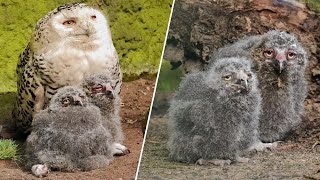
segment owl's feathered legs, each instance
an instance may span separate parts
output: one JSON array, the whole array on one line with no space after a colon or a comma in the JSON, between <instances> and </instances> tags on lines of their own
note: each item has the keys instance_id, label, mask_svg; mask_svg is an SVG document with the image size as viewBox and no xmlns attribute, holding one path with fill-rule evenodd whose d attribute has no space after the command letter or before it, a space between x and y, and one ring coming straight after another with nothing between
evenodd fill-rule
<instances>
[{"instance_id":1,"label":"owl's feathered legs","mask_svg":"<svg viewBox=\"0 0 320 180\"><path fill-rule=\"evenodd\" d=\"M130 153L130 150L125 146L119 143L113 143L111 146L111 150L113 155L120 156L125 155Z\"/></svg>"},{"instance_id":2,"label":"owl's feathered legs","mask_svg":"<svg viewBox=\"0 0 320 180\"><path fill-rule=\"evenodd\" d=\"M171 136L168 142L168 148L170 152L169 157L175 161L184 162L188 162L195 163L198 159L202 158L201 152L199 148L198 147L197 138L193 138L193 136L184 135L180 132L177 130L172 132Z\"/></svg>"},{"instance_id":3,"label":"owl's feathered legs","mask_svg":"<svg viewBox=\"0 0 320 180\"><path fill-rule=\"evenodd\" d=\"M40 163L41 164L45 164L52 170L57 170L70 171L74 170L74 166L70 159L63 155L63 153L58 151L43 150L36 154L35 160L34 158L33 161L29 161L26 167L32 167L32 165Z\"/></svg>"},{"instance_id":4,"label":"owl's feathered legs","mask_svg":"<svg viewBox=\"0 0 320 180\"><path fill-rule=\"evenodd\" d=\"M278 146L278 142L268 143L264 143L260 141L257 141L257 142L250 146L247 150L248 151L252 151L254 150L259 152L260 151L264 151L270 149L268 150L272 150Z\"/></svg>"},{"instance_id":5,"label":"owl's feathered legs","mask_svg":"<svg viewBox=\"0 0 320 180\"><path fill-rule=\"evenodd\" d=\"M249 162L250 159L249 158L241 157L237 155L235 160L237 160L235 161L241 163L245 163Z\"/></svg>"}]
</instances>

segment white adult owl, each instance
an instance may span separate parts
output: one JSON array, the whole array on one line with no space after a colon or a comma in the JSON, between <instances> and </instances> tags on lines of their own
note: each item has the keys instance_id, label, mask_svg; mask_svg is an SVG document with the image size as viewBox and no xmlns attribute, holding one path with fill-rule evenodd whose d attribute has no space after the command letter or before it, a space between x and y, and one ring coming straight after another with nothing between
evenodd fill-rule
<instances>
[{"instance_id":1,"label":"white adult owl","mask_svg":"<svg viewBox=\"0 0 320 180\"><path fill-rule=\"evenodd\" d=\"M28 132L34 115L46 106L51 98L56 92L60 88L67 85L77 85L81 83L84 76L97 73L101 73L105 74L117 82L114 88L116 93L120 93L122 81L122 75L116 50L113 44L110 29L107 21L103 14L99 11L82 3L69 3L61 6L53 10L39 20L35 28L30 41L21 55L17 66L18 88L18 95L15 108L13 115L17 128L24 132Z\"/></svg>"}]
</instances>

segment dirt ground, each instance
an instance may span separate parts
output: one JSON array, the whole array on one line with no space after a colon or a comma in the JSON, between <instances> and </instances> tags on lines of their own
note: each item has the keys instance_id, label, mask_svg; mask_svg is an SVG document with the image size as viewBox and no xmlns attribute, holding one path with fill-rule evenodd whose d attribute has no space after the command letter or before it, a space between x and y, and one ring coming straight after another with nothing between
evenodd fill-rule
<instances>
[{"instance_id":1,"label":"dirt ground","mask_svg":"<svg viewBox=\"0 0 320 180\"><path fill-rule=\"evenodd\" d=\"M111 164L106 167L88 172L78 172L74 173L58 172L51 172L45 179L55 179L59 180L63 179L74 180L86 179L90 180L99 179L121 179L125 180L130 179L134 179L140 155L143 139L142 129L140 124L146 117L146 113L150 106L154 88L154 80L148 79L140 79L129 82L124 82L123 85L121 94L123 106L122 106L121 113L123 128L126 137L124 144L130 149L130 153L124 156L115 157ZM29 172L29 171L22 168L23 164L12 161L4 161L0 161L0 179L38 179Z\"/></svg>"},{"instance_id":2,"label":"dirt ground","mask_svg":"<svg viewBox=\"0 0 320 180\"><path fill-rule=\"evenodd\" d=\"M168 159L169 152L166 148L166 143L168 138L166 134L167 130L167 116L158 116L151 118L144 148L143 156L139 171L138 179L223 179L305 179L320 180L320 145L315 145L320 142L320 121L314 122L319 124L311 124L301 127L286 140L282 143L273 151L254 153L247 155L251 160L247 163L238 163L227 166L220 167L216 166L203 166L173 162Z\"/></svg>"}]
</instances>

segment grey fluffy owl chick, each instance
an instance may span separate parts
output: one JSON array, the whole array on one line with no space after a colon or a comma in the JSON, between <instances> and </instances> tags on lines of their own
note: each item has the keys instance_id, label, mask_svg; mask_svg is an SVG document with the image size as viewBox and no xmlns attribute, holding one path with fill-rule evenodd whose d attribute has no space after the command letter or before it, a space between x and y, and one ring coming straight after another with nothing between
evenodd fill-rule
<instances>
[{"instance_id":1,"label":"grey fluffy owl chick","mask_svg":"<svg viewBox=\"0 0 320 180\"><path fill-rule=\"evenodd\" d=\"M99 11L82 3L70 3L58 7L48 13L38 21L34 30L30 41L20 56L17 67L17 90L18 94L15 109L13 113L13 117L19 130L28 132L35 114L46 107L49 101L59 88L68 85L79 85L82 81L85 75L96 73L102 73L107 75L112 79L116 81L115 92L119 94L122 82L122 75L120 70L118 56L112 40L109 26L103 14Z\"/></svg>"},{"instance_id":2,"label":"grey fluffy owl chick","mask_svg":"<svg viewBox=\"0 0 320 180\"><path fill-rule=\"evenodd\" d=\"M78 88L73 86L66 86L66 87L59 89L57 93L52 99L48 108L39 112L32 123L32 132L28 137L26 143L26 168L29 169L36 164L46 164L51 170L70 171L86 171L103 167L109 164L113 157L111 145L112 138L110 132L102 125L102 117L100 111L96 106L90 105L84 92Z\"/></svg>"},{"instance_id":3,"label":"grey fluffy owl chick","mask_svg":"<svg viewBox=\"0 0 320 180\"><path fill-rule=\"evenodd\" d=\"M122 143L124 139L124 136L121 125L121 119L119 113L120 109L121 99L119 95L114 92L115 84L109 77L104 74L94 74L96 75L91 75L85 78L82 86L85 92L89 98L89 102L99 107L103 118L103 123L104 127L110 131L112 136L112 146L114 149L114 154L119 155L124 155L130 152Z\"/></svg>"},{"instance_id":4,"label":"grey fluffy owl chick","mask_svg":"<svg viewBox=\"0 0 320 180\"><path fill-rule=\"evenodd\" d=\"M237 161L241 162L245 159L239 156L239 153L259 143L257 129L258 131L258 118L260 111L260 104L261 100L260 93L257 87L257 81L255 76L251 71L250 63L247 59L241 58L224 58L216 61L211 68L206 71L187 75L181 84L174 98L171 102L169 110L169 139L168 146L170 153L170 158L176 161L189 162L199 162L203 160L218 160Z\"/></svg>"},{"instance_id":5,"label":"grey fluffy owl chick","mask_svg":"<svg viewBox=\"0 0 320 180\"><path fill-rule=\"evenodd\" d=\"M272 142L283 139L289 131L300 123L304 112L304 103L307 93L307 84L304 76L304 72L308 61L306 53L302 46L294 36L285 32L273 30L262 35L245 38L230 46L221 49L216 53L214 54L215 58L221 58L233 56L245 56L253 59L254 66L253 70L257 73L258 78L263 100L262 103L262 112L260 120L260 137L263 142Z\"/></svg>"}]
</instances>

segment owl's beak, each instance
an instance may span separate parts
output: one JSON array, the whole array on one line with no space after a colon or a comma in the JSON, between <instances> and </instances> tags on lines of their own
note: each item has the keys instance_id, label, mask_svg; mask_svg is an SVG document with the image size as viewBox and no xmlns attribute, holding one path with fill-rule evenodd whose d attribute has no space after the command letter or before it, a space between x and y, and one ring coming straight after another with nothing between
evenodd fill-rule
<instances>
[{"instance_id":1,"label":"owl's beak","mask_svg":"<svg viewBox=\"0 0 320 180\"><path fill-rule=\"evenodd\" d=\"M242 83L242 84L245 88L247 91L249 87L248 85L248 81L247 80L243 80Z\"/></svg>"},{"instance_id":2,"label":"owl's beak","mask_svg":"<svg viewBox=\"0 0 320 180\"><path fill-rule=\"evenodd\" d=\"M241 71L240 71L237 76L237 80L236 84L240 85L238 86L239 90L237 91L242 92L248 92L249 90L249 86L248 81L249 77L248 76L245 72Z\"/></svg>"},{"instance_id":3,"label":"owl's beak","mask_svg":"<svg viewBox=\"0 0 320 180\"><path fill-rule=\"evenodd\" d=\"M237 79L237 84L238 84L244 89L247 91L249 90L248 80L248 76L245 72L241 71L240 71L237 77L238 81Z\"/></svg>"},{"instance_id":4,"label":"owl's beak","mask_svg":"<svg viewBox=\"0 0 320 180\"><path fill-rule=\"evenodd\" d=\"M114 90L110 83L108 83L104 85L103 91L106 96L112 99L114 98Z\"/></svg>"},{"instance_id":5,"label":"owl's beak","mask_svg":"<svg viewBox=\"0 0 320 180\"><path fill-rule=\"evenodd\" d=\"M78 97L74 99L75 106L76 105L83 106L83 103L80 97Z\"/></svg>"},{"instance_id":6,"label":"owl's beak","mask_svg":"<svg viewBox=\"0 0 320 180\"><path fill-rule=\"evenodd\" d=\"M276 70L278 70L280 74L287 68L287 61L285 56L284 53L279 53L278 55L277 53L275 64L274 66Z\"/></svg>"},{"instance_id":7,"label":"owl's beak","mask_svg":"<svg viewBox=\"0 0 320 180\"><path fill-rule=\"evenodd\" d=\"M244 92L247 92L249 91L248 80L246 79L241 79L239 80L240 82L241 87L240 91L242 92L246 91Z\"/></svg>"},{"instance_id":8,"label":"owl's beak","mask_svg":"<svg viewBox=\"0 0 320 180\"><path fill-rule=\"evenodd\" d=\"M85 31L85 35L89 37L90 35L90 31L88 29Z\"/></svg>"},{"instance_id":9,"label":"owl's beak","mask_svg":"<svg viewBox=\"0 0 320 180\"><path fill-rule=\"evenodd\" d=\"M275 69L279 71L280 75L287 67L287 61L279 60L278 59L275 63Z\"/></svg>"}]
</instances>

